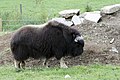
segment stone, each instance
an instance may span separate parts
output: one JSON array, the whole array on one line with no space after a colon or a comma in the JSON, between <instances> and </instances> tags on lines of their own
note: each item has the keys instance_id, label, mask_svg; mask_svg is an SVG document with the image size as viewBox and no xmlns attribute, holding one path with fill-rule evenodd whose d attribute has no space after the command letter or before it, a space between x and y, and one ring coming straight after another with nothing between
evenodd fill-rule
<instances>
[{"instance_id":1,"label":"stone","mask_svg":"<svg viewBox=\"0 0 120 80\"><path fill-rule=\"evenodd\" d=\"M90 21L95 22L97 23L100 19L102 16L100 15L100 11L95 11L93 12L86 12L84 17L85 19Z\"/></svg>"},{"instance_id":2,"label":"stone","mask_svg":"<svg viewBox=\"0 0 120 80\"><path fill-rule=\"evenodd\" d=\"M110 42L111 45L115 40L114 37Z\"/></svg>"},{"instance_id":3,"label":"stone","mask_svg":"<svg viewBox=\"0 0 120 80\"><path fill-rule=\"evenodd\" d=\"M54 20L60 22L66 21L65 18L54 18L51 20Z\"/></svg>"},{"instance_id":4,"label":"stone","mask_svg":"<svg viewBox=\"0 0 120 80\"><path fill-rule=\"evenodd\" d=\"M67 74L67 76L66 74L64 78L66 79L67 78L71 78L71 76Z\"/></svg>"},{"instance_id":5,"label":"stone","mask_svg":"<svg viewBox=\"0 0 120 80\"><path fill-rule=\"evenodd\" d=\"M83 23L84 19L85 18L80 18L79 16L75 15L73 16L71 21L72 21L74 25L78 25L82 23Z\"/></svg>"},{"instance_id":6,"label":"stone","mask_svg":"<svg viewBox=\"0 0 120 80\"><path fill-rule=\"evenodd\" d=\"M120 10L120 4L116 4L114 5L106 6L102 8L101 9L101 14L111 14L116 12Z\"/></svg>"},{"instance_id":7,"label":"stone","mask_svg":"<svg viewBox=\"0 0 120 80\"><path fill-rule=\"evenodd\" d=\"M111 50L108 50L116 53L118 53L118 50L114 47L113 46Z\"/></svg>"},{"instance_id":8,"label":"stone","mask_svg":"<svg viewBox=\"0 0 120 80\"><path fill-rule=\"evenodd\" d=\"M70 18L74 16L75 15L79 15L80 13L80 9L71 9L69 10L64 10L59 12L59 15L64 18Z\"/></svg>"},{"instance_id":9,"label":"stone","mask_svg":"<svg viewBox=\"0 0 120 80\"><path fill-rule=\"evenodd\" d=\"M72 26L73 24L74 23L70 21L66 21L65 24L69 26Z\"/></svg>"},{"instance_id":10,"label":"stone","mask_svg":"<svg viewBox=\"0 0 120 80\"><path fill-rule=\"evenodd\" d=\"M74 24L70 21L68 21L64 18L55 18L51 19L54 20L58 22L62 23L68 26L72 26Z\"/></svg>"}]
</instances>

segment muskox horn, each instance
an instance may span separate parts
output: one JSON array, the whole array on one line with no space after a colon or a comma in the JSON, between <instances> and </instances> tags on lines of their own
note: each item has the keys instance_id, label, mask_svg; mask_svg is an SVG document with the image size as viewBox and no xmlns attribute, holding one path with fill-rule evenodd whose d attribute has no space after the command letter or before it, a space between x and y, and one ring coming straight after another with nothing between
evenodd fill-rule
<instances>
[{"instance_id":1,"label":"muskox horn","mask_svg":"<svg viewBox=\"0 0 120 80\"><path fill-rule=\"evenodd\" d=\"M83 38L82 36L77 36L74 40L76 42L77 42L84 39Z\"/></svg>"}]
</instances>

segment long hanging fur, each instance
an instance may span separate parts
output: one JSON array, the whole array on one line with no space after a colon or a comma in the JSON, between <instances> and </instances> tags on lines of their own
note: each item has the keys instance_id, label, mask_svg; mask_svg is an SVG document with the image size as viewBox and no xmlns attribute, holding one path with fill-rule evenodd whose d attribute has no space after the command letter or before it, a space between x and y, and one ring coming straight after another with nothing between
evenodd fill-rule
<instances>
[{"instance_id":1,"label":"long hanging fur","mask_svg":"<svg viewBox=\"0 0 120 80\"><path fill-rule=\"evenodd\" d=\"M48 58L48 59L54 56L58 59L59 59L64 56L69 55L75 56L74 55L75 52L75 55L80 55L83 51L83 47L84 43L82 44L75 43L74 40L76 37L77 36L81 36L79 32L78 31L67 26L61 23L55 21L51 21L43 25L28 25L24 26L16 31L14 35L12 37L10 45L11 46L11 50L16 61L22 61L28 59L30 57L37 59L43 57ZM79 45L79 48L78 46Z\"/></svg>"}]
</instances>

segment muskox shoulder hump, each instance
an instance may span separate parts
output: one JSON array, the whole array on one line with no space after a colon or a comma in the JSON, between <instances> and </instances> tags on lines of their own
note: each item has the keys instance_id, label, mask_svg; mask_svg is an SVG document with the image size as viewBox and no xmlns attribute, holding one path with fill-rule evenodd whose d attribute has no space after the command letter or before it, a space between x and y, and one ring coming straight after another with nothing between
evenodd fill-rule
<instances>
[{"instance_id":1,"label":"muskox shoulder hump","mask_svg":"<svg viewBox=\"0 0 120 80\"><path fill-rule=\"evenodd\" d=\"M54 20L50 20L49 22L48 20L47 26L58 27L68 27L68 26L64 24Z\"/></svg>"}]
</instances>

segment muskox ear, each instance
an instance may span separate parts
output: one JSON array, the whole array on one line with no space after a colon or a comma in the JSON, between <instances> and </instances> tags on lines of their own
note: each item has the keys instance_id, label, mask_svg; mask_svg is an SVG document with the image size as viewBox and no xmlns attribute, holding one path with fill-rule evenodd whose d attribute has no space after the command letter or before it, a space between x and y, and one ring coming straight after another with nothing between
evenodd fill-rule
<instances>
[{"instance_id":1,"label":"muskox ear","mask_svg":"<svg viewBox=\"0 0 120 80\"><path fill-rule=\"evenodd\" d=\"M75 36L77 37L73 40L76 42L81 41L79 40L83 40L83 37L81 36Z\"/></svg>"}]
</instances>

